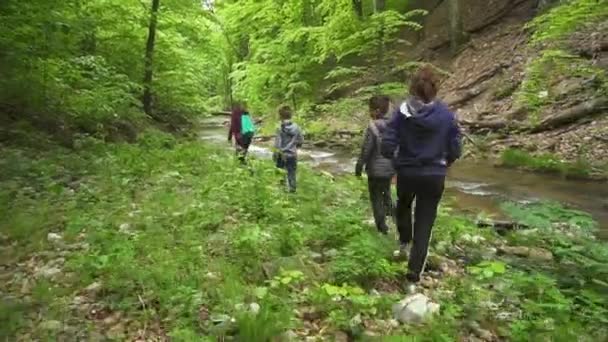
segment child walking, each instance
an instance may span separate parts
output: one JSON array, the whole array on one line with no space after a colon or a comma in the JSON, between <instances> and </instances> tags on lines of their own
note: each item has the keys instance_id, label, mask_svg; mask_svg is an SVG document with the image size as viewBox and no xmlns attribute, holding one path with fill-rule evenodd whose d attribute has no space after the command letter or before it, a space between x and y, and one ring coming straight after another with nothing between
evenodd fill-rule
<instances>
[{"instance_id":1,"label":"child walking","mask_svg":"<svg viewBox=\"0 0 608 342\"><path fill-rule=\"evenodd\" d=\"M368 176L368 187L370 199L373 211L374 219L377 228L382 234L387 234L388 230L388 226L386 222L386 216L391 215L393 208L390 188L392 179L395 173L393 166L393 161L382 156L381 151L382 139L382 135L386 129L387 121L385 116L389 109L390 103L390 99L386 96L373 96L369 101L369 107L371 120L365 132L364 140L355 170L356 176L360 177L364 168Z\"/></svg>"},{"instance_id":2,"label":"child walking","mask_svg":"<svg viewBox=\"0 0 608 342\"><path fill-rule=\"evenodd\" d=\"M284 106L279 109L279 117L281 121L280 126L277 130L275 141L275 151L273 158L275 161L278 168L285 169L287 172L287 179L288 189L291 193L296 191L297 152L297 150L303 143L303 137L300 128L296 124L291 121L292 115L292 109L288 106Z\"/></svg>"},{"instance_id":3,"label":"child walking","mask_svg":"<svg viewBox=\"0 0 608 342\"><path fill-rule=\"evenodd\" d=\"M249 147L252 142L255 131L255 127L251 117L245 106L237 102L232 108L230 124L228 135L228 141L231 142L233 137L235 142L235 152L240 162L245 164L247 154Z\"/></svg>"}]
</instances>

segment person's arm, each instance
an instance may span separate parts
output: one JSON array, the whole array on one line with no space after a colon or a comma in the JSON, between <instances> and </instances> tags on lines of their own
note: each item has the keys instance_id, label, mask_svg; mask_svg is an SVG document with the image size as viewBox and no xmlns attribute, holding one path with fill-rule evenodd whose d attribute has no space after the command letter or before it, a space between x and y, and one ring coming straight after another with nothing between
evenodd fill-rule
<instances>
[{"instance_id":1,"label":"person's arm","mask_svg":"<svg viewBox=\"0 0 608 342\"><path fill-rule=\"evenodd\" d=\"M240 118L239 113L235 112L232 112L231 117L229 130L228 135L228 141L230 141L231 142L233 137L238 142L239 140L238 133L236 133L240 131Z\"/></svg>"},{"instance_id":2,"label":"person's arm","mask_svg":"<svg viewBox=\"0 0 608 342\"><path fill-rule=\"evenodd\" d=\"M234 118L234 114L231 114L230 122L229 126L228 135L228 141L231 142L232 142L233 132Z\"/></svg>"},{"instance_id":3,"label":"person's arm","mask_svg":"<svg viewBox=\"0 0 608 342\"><path fill-rule=\"evenodd\" d=\"M448 133L447 159L448 167L461 157L462 149L462 135L456 117L452 113L452 119L450 127Z\"/></svg>"},{"instance_id":4,"label":"person's arm","mask_svg":"<svg viewBox=\"0 0 608 342\"><path fill-rule=\"evenodd\" d=\"M296 147L298 148L302 147L302 146L304 142L303 134L301 128L298 127L297 134Z\"/></svg>"},{"instance_id":5,"label":"person's arm","mask_svg":"<svg viewBox=\"0 0 608 342\"><path fill-rule=\"evenodd\" d=\"M359 177L362 173L363 169L368 163L371 156L373 150L374 144L373 134L370 127L368 126L365 132L360 154L356 164L355 171L355 175Z\"/></svg>"},{"instance_id":6,"label":"person's arm","mask_svg":"<svg viewBox=\"0 0 608 342\"><path fill-rule=\"evenodd\" d=\"M399 144L399 126L402 119L402 115L400 114L399 110L397 110L387 124L382 136L381 152L382 156L388 159L393 160L395 152Z\"/></svg>"},{"instance_id":7,"label":"person's arm","mask_svg":"<svg viewBox=\"0 0 608 342\"><path fill-rule=\"evenodd\" d=\"M273 156L273 160L276 162L279 158L280 153L281 153L280 149L281 145L281 138L280 129L277 129L275 135L274 147Z\"/></svg>"}]
</instances>

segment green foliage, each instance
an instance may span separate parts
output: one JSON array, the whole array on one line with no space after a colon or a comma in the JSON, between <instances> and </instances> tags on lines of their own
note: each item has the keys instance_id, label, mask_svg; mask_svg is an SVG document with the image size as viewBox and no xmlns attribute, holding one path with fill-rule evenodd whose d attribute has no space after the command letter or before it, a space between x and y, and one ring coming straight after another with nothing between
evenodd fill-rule
<instances>
[{"instance_id":1,"label":"green foliage","mask_svg":"<svg viewBox=\"0 0 608 342\"><path fill-rule=\"evenodd\" d=\"M0 30L7 33L0 40L0 71L3 76L0 80L0 106L12 109L23 118L33 118L47 125L54 124L91 132L107 131L103 126L126 121L138 121L142 117L140 99L142 91L144 52L151 1L90 1L86 2L64 1L31 1L26 3L10 0L0 5ZM209 37L217 34L209 29L206 14L195 1L162 0L157 33L153 90L156 113L179 115L198 114L206 108L208 99L218 92L216 65L221 56Z\"/></svg>"},{"instance_id":2,"label":"green foliage","mask_svg":"<svg viewBox=\"0 0 608 342\"><path fill-rule=\"evenodd\" d=\"M608 17L608 2L601 0L566 0L546 13L538 16L526 26L533 30L532 42L536 44L557 39L562 38L571 33L585 24L591 23Z\"/></svg>"},{"instance_id":3,"label":"green foliage","mask_svg":"<svg viewBox=\"0 0 608 342\"><path fill-rule=\"evenodd\" d=\"M65 275L60 282L38 281L32 284L31 305L6 301L0 307L0 315L9 327L1 333L11 340L27 331L33 338L46 339L48 334L32 326L29 318L43 314L51 319L64 320L85 333L88 322L67 306L82 289L97 280L104 286L96 298L100 305L122 313L134 326L130 334L161 319L165 330L176 340L204 340L227 335L245 340L267 340L311 322L358 336L378 322L378 334L406 334L419 341L448 340L468 333L466 322L475 319L487 329L497 329L506 339L521 340L529 335L544 339L576 335L598 341L606 337L608 253L604 242L594 240L590 232L595 224L587 215L550 204L505 207L515 220L532 225L535 229L516 231L503 238L489 230L480 231L473 222L444 207L440 209L431 248L432 254L467 260L468 272L443 277L437 287L428 294L443 307L437 318L422 326L383 330L382 324L391 318L391 305L404 297L396 278L407 266L389 261L395 243L371 231L362 223L369 211L364 184L350 177L330 178L302 166L298 194L286 194L275 184L279 178L270 162L251 160L251 170L241 167L230 154L190 141L184 141L165 134L146 132L136 144L103 144L92 138L83 139L78 149L69 152L56 147L43 151L2 147L0 182L0 229L15 246L3 246L2 256L29 256L33 252L53 253L46 236L49 231L61 233L67 243L87 242L90 247L65 256ZM549 263L497 255L478 261L479 250L504 243L549 249L556 260ZM310 252L337 248L339 253L328 262L315 263L309 256ZM226 325L215 325L205 314L230 316ZM21 292L21 282L2 284L8 293ZM473 244L461 238L466 234L482 235L485 239ZM245 308L255 301L261 308L257 315ZM264 205L243 202L242 192Z\"/></svg>"},{"instance_id":4,"label":"green foliage","mask_svg":"<svg viewBox=\"0 0 608 342\"><path fill-rule=\"evenodd\" d=\"M272 307L263 303L261 306L260 312L256 314L249 312L242 313L237 318L237 323L238 339L244 341L268 341L278 337L289 327L290 321L290 312L283 310L280 308Z\"/></svg>"},{"instance_id":5,"label":"green foliage","mask_svg":"<svg viewBox=\"0 0 608 342\"><path fill-rule=\"evenodd\" d=\"M506 271L506 267L504 263L499 261L484 261L474 266L469 266L468 270L470 273L482 279L492 278L493 276L504 274Z\"/></svg>"},{"instance_id":6,"label":"green foliage","mask_svg":"<svg viewBox=\"0 0 608 342\"><path fill-rule=\"evenodd\" d=\"M502 166L529 169L528 170L552 173L557 173L565 177L580 178L584 178L589 177L591 170L590 164L584 160L580 160L573 163L564 161L549 153L545 153L534 155L524 151L516 149L507 149L502 152L501 157Z\"/></svg>"},{"instance_id":7,"label":"green foliage","mask_svg":"<svg viewBox=\"0 0 608 342\"><path fill-rule=\"evenodd\" d=\"M501 204L501 209L518 222L536 228L550 228L553 223L564 223L588 232L592 231L597 228L596 223L590 215L586 213L577 210L566 208L558 203L547 202L535 203L525 205L509 202Z\"/></svg>"},{"instance_id":8,"label":"green foliage","mask_svg":"<svg viewBox=\"0 0 608 342\"><path fill-rule=\"evenodd\" d=\"M245 99L253 110L264 113L282 103L289 103L296 108L319 99L324 88L330 92L352 86L360 87L385 77L380 69L390 65L389 61L395 58L394 54L377 52L387 50L393 45L406 43L397 38L403 29L419 30L420 26L411 19L425 13L418 11L403 13L391 9L402 6L390 6L388 10L361 18L357 17L350 0L319 0L301 1L291 0L280 2L270 0L258 1L248 0L236 2L223 1L218 4L218 17L224 30L234 66L230 73L234 93L237 97ZM377 67L369 68L369 60Z\"/></svg>"},{"instance_id":9,"label":"green foliage","mask_svg":"<svg viewBox=\"0 0 608 342\"><path fill-rule=\"evenodd\" d=\"M388 253L387 242L384 238L373 233L363 232L358 237L351 240L340 252L340 253L332 263L332 273L337 283L356 283L364 285L370 285L374 280L381 279L386 279L394 276L395 271L388 259Z\"/></svg>"}]
</instances>

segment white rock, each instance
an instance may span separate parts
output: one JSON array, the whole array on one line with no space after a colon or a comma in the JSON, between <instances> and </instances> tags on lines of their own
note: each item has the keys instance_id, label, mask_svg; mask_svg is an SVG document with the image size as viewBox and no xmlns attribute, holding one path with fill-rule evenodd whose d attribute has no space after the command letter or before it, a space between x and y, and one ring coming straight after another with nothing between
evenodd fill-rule
<instances>
[{"instance_id":1,"label":"white rock","mask_svg":"<svg viewBox=\"0 0 608 342\"><path fill-rule=\"evenodd\" d=\"M62 270L60 268L56 267L48 267L46 266L39 269L35 272L35 276L38 277L49 278L53 278L58 275L61 274Z\"/></svg>"},{"instance_id":2,"label":"white rock","mask_svg":"<svg viewBox=\"0 0 608 342\"><path fill-rule=\"evenodd\" d=\"M330 258L335 258L339 253L337 249L330 249L324 252L325 257Z\"/></svg>"},{"instance_id":3,"label":"white rock","mask_svg":"<svg viewBox=\"0 0 608 342\"><path fill-rule=\"evenodd\" d=\"M63 242L63 238L60 234L54 233L53 234L52 232L47 234L47 239L50 243L54 243L55 244Z\"/></svg>"},{"instance_id":4,"label":"white rock","mask_svg":"<svg viewBox=\"0 0 608 342\"><path fill-rule=\"evenodd\" d=\"M254 302L250 304L249 307L250 312L251 312L255 315L257 315L260 311L261 308L260 305L257 303Z\"/></svg>"},{"instance_id":5,"label":"white rock","mask_svg":"<svg viewBox=\"0 0 608 342\"><path fill-rule=\"evenodd\" d=\"M439 311L440 305L430 301L428 297L423 294L418 293L409 296L394 305L392 309L394 318L404 324L412 324L421 323L432 314Z\"/></svg>"},{"instance_id":6,"label":"white rock","mask_svg":"<svg viewBox=\"0 0 608 342\"><path fill-rule=\"evenodd\" d=\"M90 295L96 295L102 288L102 284L99 282L94 282L85 288L85 292Z\"/></svg>"}]
</instances>

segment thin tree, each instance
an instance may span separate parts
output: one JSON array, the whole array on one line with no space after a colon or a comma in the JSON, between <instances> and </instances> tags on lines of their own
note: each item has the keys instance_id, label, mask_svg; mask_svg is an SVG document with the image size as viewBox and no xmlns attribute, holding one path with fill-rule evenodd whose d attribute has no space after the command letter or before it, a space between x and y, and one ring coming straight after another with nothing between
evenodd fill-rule
<instances>
[{"instance_id":1,"label":"thin tree","mask_svg":"<svg viewBox=\"0 0 608 342\"><path fill-rule=\"evenodd\" d=\"M146 48L144 71L144 87L143 100L144 112L150 116L152 112L152 91L153 69L153 61L157 23L160 0L152 0L152 5L148 36Z\"/></svg>"},{"instance_id":2,"label":"thin tree","mask_svg":"<svg viewBox=\"0 0 608 342\"><path fill-rule=\"evenodd\" d=\"M362 18L363 16L363 1L361 0L352 0L353 6L353 7L359 18Z\"/></svg>"},{"instance_id":3,"label":"thin tree","mask_svg":"<svg viewBox=\"0 0 608 342\"><path fill-rule=\"evenodd\" d=\"M460 0L448 0L449 9L450 25L449 34L450 42L450 46L453 53L456 53L461 44L464 42L464 33L462 15L460 5Z\"/></svg>"},{"instance_id":4,"label":"thin tree","mask_svg":"<svg viewBox=\"0 0 608 342\"><path fill-rule=\"evenodd\" d=\"M384 0L374 0L374 12L377 13L384 11L386 7L386 1Z\"/></svg>"}]
</instances>

